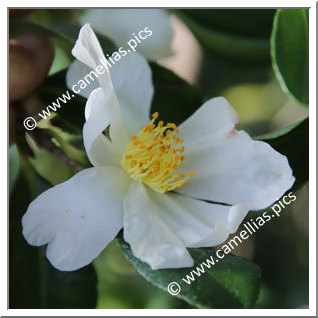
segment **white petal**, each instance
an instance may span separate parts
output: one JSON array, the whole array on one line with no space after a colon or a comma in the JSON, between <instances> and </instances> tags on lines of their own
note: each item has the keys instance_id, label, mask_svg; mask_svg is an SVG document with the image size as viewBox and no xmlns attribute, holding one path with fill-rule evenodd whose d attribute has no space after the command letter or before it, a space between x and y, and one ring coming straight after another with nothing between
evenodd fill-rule
<instances>
[{"instance_id":1,"label":"white petal","mask_svg":"<svg viewBox=\"0 0 318 318\"><path fill-rule=\"evenodd\" d=\"M141 183L133 182L130 186L129 190L124 200L124 238L130 245L133 253L136 257L149 264L152 269L172 268L176 268L193 266L193 261L182 242L160 218L159 213L159 206L152 201L148 193L149 190Z\"/></svg>"},{"instance_id":2,"label":"white petal","mask_svg":"<svg viewBox=\"0 0 318 318\"><path fill-rule=\"evenodd\" d=\"M115 64L111 67L110 72L112 80L119 102L128 135L136 134L141 128L143 126L149 123L149 116L151 104L154 92L151 69L146 59L137 53L130 53L123 57Z\"/></svg>"},{"instance_id":3,"label":"white petal","mask_svg":"<svg viewBox=\"0 0 318 318\"><path fill-rule=\"evenodd\" d=\"M221 97L207 102L192 116L180 126L180 135L185 141L185 160L180 167L182 172L195 171L195 175L186 186L180 188L180 192L195 198L231 204L248 204L253 211L265 208L277 200L291 187L295 180L288 162L287 158L276 151L267 143L253 140L243 131L235 131L236 115L229 104Z\"/></svg>"},{"instance_id":4,"label":"white petal","mask_svg":"<svg viewBox=\"0 0 318 318\"><path fill-rule=\"evenodd\" d=\"M91 77L95 80L91 80L88 78L89 82L85 88L81 89L79 85L80 85L79 81L82 80L88 74L92 71L92 68L81 62L77 60L73 61L75 62L72 62L67 71L66 76L66 82L67 86L70 90L74 88L74 92L83 97L88 98L93 90L94 90L99 87L100 87L99 81L94 79L96 78L95 77ZM74 87L72 86L75 85Z\"/></svg>"},{"instance_id":5,"label":"white petal","mask_svg":"<svg viewBox=\"0 0 318 318\"><path fill-rule=\"evenodd\" d=\"M120 167L120 163L122 154L114 142L113 144L105 135L101 134L111 123L115 121L118 114L118 112L111 107L107 107L107 101L104 92L102 88L98 88L92 92L87 102L85 110L86 117L87 120L83 128L83 135L84 145L89 159L94 166L116 166Z\"/></svg>"},{"instance_id":6,"label":"white petal","mask_svg":"<svg viewBox=\"0 0 318 318\"><path fill-rule=\"evenodd\" d=\"M128 185L127 175L121 169L111 168L91 168L82 171L67 181L44 192L31 203L22 219L23 235L29 244L37 246L48 244L47 251L47 256L53 266L60 270L70 271L80 268L90 263L107 245L116 235L123 225L123 197Z\"/></svg>"},{"instance_id":7,"label":"white petal","mask_svg":"<svg viewBox=\"0 0 318 318\"><path fill-rule=\"evenodd\" d=\"M110 127L110 136L113 143L120 151L124 151L128 142L128 139L118 102L118 101L111 79L108 68L104 68L105 72L98 76L99 83L103 90L104 96L104 107L98 107L97 109L101 111L113 113L113 118ZM81 62L92 68L92 73L105 59L102 50L96 36L88 24L85 24L80 31L79 36L71 53Z\"/></svg>"},{"instance_id":8,"label":"white petal","mask_svg":"<svg viewBox=\"0 0 318 318\"><path fill-rule=\"evenodd\" d=\"M184 140L185 149L213 141L218 141L226 139L228 135L235 127L239 120L237 114L225 98L221 97L213 98L204 103L197 111L179 126L180 135Z\"/></svg>"},{"instance_id":9,"label":"white petal","mask_svg":"<svg viewBox=\"0 0 318 318\"><path fill-rule=\"evenodd\" d=\"M169 193L161 194L153 191L148 194L158 207L160 217L182 241L188 247L207 247L219 245L226 240L231 233L235 233L248 212L248 207L244 205L227 206L209 203L191 198L175 193Z\"/></svg>"},{"instance_id":10,"label":"white petal","mask_svg":"<svg viewBox=\"0 0 318 318\"><path fill-rule=\"evenodd\" d=\"M72 50L72 53L75 58L92 69L90 70L96 70L97 66L102 65L102 63L106 61L104 54L97 38L90 26L86 23L80 30L78 38ZM109 72L105 66L105 72L96 77L106 93L115 95ZM116 95L112 98L116 101Z\"/></svg>"},{"instance_id":11,"label":"white petal","mask_svg":"<svg viewBox=\"0 0 318 318\"><path fill-rule=\"evenodd\" d=\"M152 61L168 57L172 55L171 44L173 36L173 32L168 14L164 10L158 9L94 9L89 11L81 17L82 24L86 23L90 23L95 30L113 40L117 45L119 47L123 46L125 49L129 49L128 42L133 39L137 43L136 50ZM144 30L148 27L147 32L142 32L141 37L145 38L144 40L140 39L139 33ZM137 36L141 43L137 42L134 36ZM151 35L148 30L152 31Z\"/></svg>"},{"instance_id":12,"label":"white petal","mask_svg":"<svg viewBox=\"0 0 318 318\"><path fill-rule=\"evenodd\" d=\"M124 120L126 129L129 135L136 134L142 126L146 125L149 121L149 114L154 91L152 80L151 70L145 58L136 53L129 53L128 55L124 56L115 64L110 69L111 78ZM74 61L70 66L67 73L67 83L69 88L80 79L82 78L92 70L89 67L78 61ZM87 98L96 87L97 81L94 81L79 94Z\"/></svg>"}]
</instances>

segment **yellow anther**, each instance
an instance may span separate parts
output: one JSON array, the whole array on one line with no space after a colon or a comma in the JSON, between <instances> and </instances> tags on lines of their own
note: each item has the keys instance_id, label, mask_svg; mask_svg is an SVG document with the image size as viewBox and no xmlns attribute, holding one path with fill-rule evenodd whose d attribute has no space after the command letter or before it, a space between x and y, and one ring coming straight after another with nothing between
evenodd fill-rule
<instances>
[{"instance_id":1,"label":"yellow anther","mask_svg":"<svg viewBox=\"0 0 318 318\"><path fill-rule=\"evenodd\" d=\"M125 156L126 159L131 159L132 157L132 155L130 154L128 154L126 155Z\"/></svg>"},{"instance_id":2,"label":"yellow anther","mask_svg":"<svg viewBox=\"0 0 318 318\"><path fill-rule=\"evenodd\" d=\"M177 129L177 126L173 123L167 123L167 126L173 129L173 130Z\"/></svg>"},{"instance_id":3,"label":"yellow anther","mask_svg":"<svg viewBox=\"0 0 318 318\"><path fill-rule=\"evenodd\" d=\"M176 151L182 153L184 152L184 146L181 147Z\"/></svg>"},{"instance_id":4,"label":"yellow anther","mask_svg":"<svg viewBox=\"0 0 318 318\"><path fill-rule=\"evenodd\" d=\"M149 154L148 157L149 161L150 160L153 158L153 154Z\"/></svg>"},{"instance_id":5,"label":"yellow anther","mask_svg":"<svg viewBox=\"0 0 318 318\"><path fill-rule=\"evenodd\" d=\"M184 185L188 184L188 180L185 180L181 181L177 183L177 187L179 188Z\"/></svg>"},{"instance_id":6,"label":"yellow anther","mask_svg":"<svg viewBox=\"0 0 318 318\"><path fill-rule=\"evenodd\" d=\"M137 163L137 161L136 160L132 160L131 163L131 167L134 167Z\"/></svg>"},{"instance_id":7,"label":"yellow anther","mask_svg":"<svg viewBox=\"0 0 318 318\"><path fill-rule=\"evenodd\" d=\"M175 154L176 152L177 151L173 148L171 148L170 151L170 153Z\"/></svg>"},{"instance_id":8,"label":"yellow anther","mask_svg":"<svg viewBox=\"0 0 318 318\"><path fill-rule=\"evenodd\" d=\"M162 153L164 153L166 148L164 147L166 146L160 146L159 149Z\"/></svg>"},{"instance_id":9,"label":"yellow anther","mask_svg":"<svg viewBox=\"0 0 318 318\"><path fill-rule=\"evenodd\" d=\"M137 139L137 136L133 135L131 138L132 142L133 141Z\"/></svg>"},{"instance_id":10,"label":"yellow anther","mask_svg":"<svg viewBox=\"0 0 318 318\"><path fill-rule=\"evenodd\" d=\"M151 147L153 147L159 144L161 142L157 141L152 141L150 144Z\"/></svg>"},{"instance_id":11,"label":"yellow anther","mask_svg":"<svg viewBox=\"0 0 318 318\"><path fill-rule=\"evenodd\" d=\"M159 117L159 114L160 113L156 112L152 114L152 117L156 119Z\"/></svg>"},{"instance_id":12,"label":"yellow anther","mask_svg":"<svg viewBox=\"0 0 318 318\"><path fill-rule=\"evenodd\" d=\"M164 192L168 191L168 187L167 186L163 186L162 188Z\"/></svg>"},{"instance_id":13,"label":"yellow anther","mask_svg":"<svg viewBox=\"0 0 318 318\"><path fill-rule=\"evenodd\" d=\"M159 121L158 126L160 128L162 128L164 126L164 122L163 121Z\"/></svg>"},{"instance_id":14,"label":"yellow anther","mask_svg":"<svg viewBox=\"0 0 318 318\"><path fill-rule=\"evenodd\" d=\"M175 180L179 178L179 174L178 176L177 174L172 177L174 180Z\"/></svg>"},{"instance_id":15,"label":"yellow anther","mask_svg":"<svg viewBox=\"0 0 318 318\"><path fill-rule=\"evenodd\" d=\"M192 170L189 174L190 177L193 177L195 174L194 170L193 172Z\"/></svg>"}]
</instances>

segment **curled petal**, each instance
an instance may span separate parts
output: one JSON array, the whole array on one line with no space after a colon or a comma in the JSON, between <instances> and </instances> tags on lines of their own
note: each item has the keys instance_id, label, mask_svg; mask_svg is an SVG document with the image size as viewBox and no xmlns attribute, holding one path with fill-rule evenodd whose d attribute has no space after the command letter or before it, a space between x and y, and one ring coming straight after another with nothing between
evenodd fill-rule
<instances>
[{"instance_id":1,"label":"curled petal","mask_svg":"<svg viewBox=\"0 0 318 318\"><path fill-rule=\"evenodd\" d=\"M128 137L126 132L124 123L115 90L114 89L109 70L105 67L105 72L97 77L104 94L104 103L103 107L105 112L113 112L113 117L110 126L110 135L112 143L116 146L119 151L123 152L128 142ZM79 36L71 53L82 63L92 69L91 72L94 72L101 62L106 60L97 38L93 31L87 23L80 30ZM106 128L109 123L105 123L105 128ZM99 111L103 109L98 106ZM96 75L90 74L93 78ZM86 115L90 112L86 111Z\"/></svg>"}]
</instances>

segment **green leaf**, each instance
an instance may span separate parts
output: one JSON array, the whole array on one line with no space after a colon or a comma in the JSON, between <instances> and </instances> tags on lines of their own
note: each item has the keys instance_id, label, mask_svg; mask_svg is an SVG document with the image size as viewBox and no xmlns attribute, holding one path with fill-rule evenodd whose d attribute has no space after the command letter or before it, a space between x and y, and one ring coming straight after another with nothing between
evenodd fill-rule
<instances>
[{"instance_id":1,"label":"green leaf","mask_svg":"<svg viewBox=\"0 0 318 318\"><path fill-rule=\"evenodd\" d=\"M39 250L33 247L29 246L22 236L22 228L21 219L31 201L32 195L32 189L25 174L20 170L18 176L10 193L9 210L9 308L13 309L17 309L21 308L25 309L29 308L30 309L42 308L41 301L40 278Z\"/></svg>"},{"instance_id":2,"label":"green leaf","mask_svg":"<svg viewBox=\"0 0 318 318\"><path fill-rule=\"evenodd\" d=\"M204 261L212 256L216 261L217 257L213 248L189 249L191 255L195 261L194 267L190 268L175 269L153 270L145 263L134 257L128 244L122 238L118 238L117 240L125 256L132 264L140 275L148 281L158 287L166 291L168 286L172 282L177 282L180 286L182 291L176 296L199 308L252 308L257 298L260 287L261 275L259 267L251 262L237 256L228 254L221 260L199 277L194 276L196 280L189 285L181 279L186 279L187 275Z\"/></svg>"},{"instance_id":3,"label":"green leaf","mask_svg":"<svg viewBox=\"0 0 318 318\"><path fill-rule=\"evenodd\" d=\"M71 167L67 165L61 160L45 149L40 147L31 137L31 136L27 134L26 139L34 155L34 158L29 158L32 165L35 171L42 177L54 185L66 181L74 175L76 171Z\"/></svg>"},{"instance_id":4,"label":"green leaf","mask_svg":"<svg viewBox=\"0 0 318 318\"><path fill-rule=\"evenodd\" d=\"M20 167L20 162L18 150L16 145L11 145L9 149L9 191L11 192L12 189L15 181L17 177Z\"/></svg>"},{"instance_id":5,"label":"green leaf","mask_svg":"<svg viewBox=\"0 0 318 318\"><path fill-rule=\"evenodd\" d=\"M281 9L276 12L271 39L271 54L274 71L283 90L290 96L302 104L308 107L309 99L309 49L308 26L308 9Z\"/></svg>"},{"instance_id":6,"label":"green leaf","mask_svg":"<svg viewBox=\"0 0 318 318\"><path fill-rule=\"evenodd\" d=\"M210 10L202 9L181 9L180 11L207 28L217 30L226 33L255 38L269 38L271 32L273 19L276 11L275 9L269 9L265 10L261 9L208 9Z\"/></svg>"},{"instance_id":7,"label":"green leaf","mask_svg":"<svg viewBox=\"0 0 318 318\"><path fill-rule=\"evenodd\" d=\"M52 142L64 152L69 159L73 160L78 163L85 167L91 166L84 150L72 144L74 141L76 136L73 135L56 126L53 126L50 120L42 120L37 123L37 127L41 129L52 137ZM55 117L51 116L51 120Z\"/></svg>"},{"instance_id":8,"label":"green leaf","mask_svg":"<svg viewBox=\"0 0 318 318\"><path fill-rule=\"evenodd\" d=\"M72 60L72 58L59 46L55 45L54 50L54 59L52 63L51 67L49 71L48 76L51 76L67 68L70 64Z\"/></svg>"},{"instance_id":9,"label":"green leaf","mask_svg":"<svg viewBox=\"0 0 318 318\"><path fill-rule=\"evenodd\" d=\"M235 60L240 63L265 63L269 58L269 33L274 11L270 10L221 10L217 9L213 10L191 10L185 9L183 10L177 10L176 13L191 30L208 54L225 59Z\"/></svg>"},{"instance_id":10,"label":"green leaf","mask_svg":"<svg viewBox=\"0 0 318 318\"><path fill-rule=\"evenodd\" d=\"M70 309L91 309L96 308L97 300L97 278L96 273L92 264L75 271L69 272L64 272L56 270L46 259L43 270L43 274L45 278L44 282L45 286L44 293L45 301L44 308L61 309L65 308Z\"/></svg>"},{"instance_id":11,"label":"green leaf","mask_svg":"<svg viewBox=\"0 0 318 318\"><path fill-rule=\"evenodd\" d=\"M290 165L293 171L293 175L295 176L296 180L293 189L298 189L302 185L308 181L309 175L309 119L307 118L303 120L283 128L277 131L272 132L268 134L256 137L254 138L258 140L263 140L270 144L276 150L287 157Z\"/></svg>"}]
</instances>

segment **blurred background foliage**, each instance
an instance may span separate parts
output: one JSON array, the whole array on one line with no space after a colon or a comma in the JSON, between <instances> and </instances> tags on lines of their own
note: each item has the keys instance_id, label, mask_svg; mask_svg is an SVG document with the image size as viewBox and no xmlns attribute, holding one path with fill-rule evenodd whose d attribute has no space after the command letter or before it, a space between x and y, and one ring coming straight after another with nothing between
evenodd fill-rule
<instances>
[{"instance_id":1,"label":"blurred background foliage","mask_svg":"<svg viewBox=\"0 0 318 318\"><path fill-rule=\"evenodd\" d=\"M158 288L181 273L188 273L189 269L177 273L171 270L151 273L145 264L133 258L127 246L120 236L106 248L93 264L74 272L60 272L54 269L45 258L45 248L30 247L22 237L21 218L30 202L41 193L53 185L64 181L89 164L84 149L81 134L84 117L85 99L77 95L48 120L39 122L37 129L27 133L22 124L25 117L33 116L67 90L65 80L66 69L72 61L71 50L77 37L79 28L79 17L83 10L66 10L40 9L16 16L10 13L10 40L25 34L34 34L48 37L53 44L54 58L47 77L33 92L24 98L10 101L10 119L9 182L10 195L9 228L9 272L10 308L191 308L195 306L211 308L308 308L308 162L309 158L308 129L308 10L297 9L197 9L167 10L174 19L191 31L193 38L190 44L199 48L199 54L191 56L190 63L198 66L193 80L188 80L184 73L189 64L176 69L171 61L151 62L155 92L153 103L163 119L178 123L189 117L206 99L222 95L228 99L240 116L239 129L244 129L256 138L267 141L276 149L287 156L296 176L296 183L293 189L297 196L296 202L282 212L281 216L263 227L233 252L237 255L230 256L223 266L216 267L197 280L179 299ZM112 52L117 48L110 40L98 34L104 52ZM213 250L199 249L192 251L200 261L212 254ZM228 268L234 269L232 275L219 275ZM238 295L233 296L233 286L238 290ZM255 217L255 212L251 211L247 217ZM222 297L214 297L217 291Z\"/></svg>"}]
</instances>

